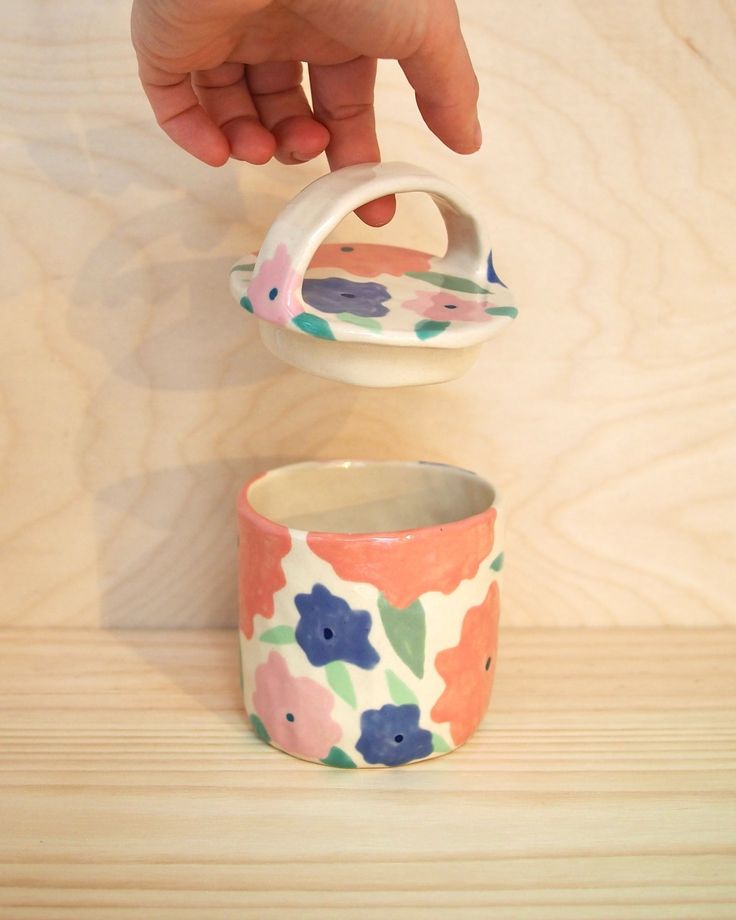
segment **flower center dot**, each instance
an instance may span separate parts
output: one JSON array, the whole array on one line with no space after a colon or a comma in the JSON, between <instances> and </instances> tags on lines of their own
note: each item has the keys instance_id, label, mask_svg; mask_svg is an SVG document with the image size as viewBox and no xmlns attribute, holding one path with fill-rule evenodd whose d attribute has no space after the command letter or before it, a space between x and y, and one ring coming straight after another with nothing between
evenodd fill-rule
<instances>
[{"instance_id":1,"label":"flower center dot","mask_svg":"<svg viewBox=\"0 0 736 920\"><path fill-rule=\"evenodd\" d=\"M341 296L345 298L353 299L355 296L355 294L346 292L341 292Z\"/></svg>"},{"instance_id":2,"label":"flower center dot","mask_svg":"<svg viewBox=\"0 0 736 920\"><path fill-rule=\"evenodd\" d=\"M342 246L341 249L342 252L352 252L354 248L350 246Z\"/></svg>"},{"instance_id":3,"label":"flower center dot","mask_svg":"<svg viewBox=\"0 0 736 920\"><path fill-rule=\"evenodd\" d=\"M455 304L444 304L444 308L452 310L457 309L457 305Z\"/></svg>"},{"instance_id":4,"label":"flower center dot","mask_svg":"<svg viewBox=\"0 0 736 920\"><path fill-rule=\"evenodd\" d=\"M326 640L330 640L334 637L334 633L332 629L326 626L323 630L323 635Z\"/></svg>"},{"instance_id":5,"label":"flower center dot","mask_svg":"<svg viewBox=\"0 0 736 920\"><path fill-rule=\"evenodd\" d=\"M487 672L490 668L492 659L489 655L485 663L485 669Z\"/></svg>"},{"instance_id":6,"label":"flower center dot","mask_svg":"<svg viewBox=\"0 0 736 920\"><path fill-rule=\"evenodd\" d=\"M268 296L271 301L275 300L278 295L278 289L275 287L269 291Z\"/></svg>"},{"instance_id":7,"label":"flower center dot","mask_svg":"<svg viewBox=\"0 0 736 920\"><path fill-rule=\"evenodd\" d=\"M290 722L294 722L295 720L293 713L289 712L287 712L285 716L286 720Z\"/></svg>"},{"instance_id":8,"label":"flower center dot","mask_svg":"<svg viewBox=\"0 0 736 920\"><path fill-rule=\"evenodd\" d=\"M398 734L394 737L394 741L397 743L401 743L404 739L404 738L403 734Z\"/></svg>"}]
</instances>

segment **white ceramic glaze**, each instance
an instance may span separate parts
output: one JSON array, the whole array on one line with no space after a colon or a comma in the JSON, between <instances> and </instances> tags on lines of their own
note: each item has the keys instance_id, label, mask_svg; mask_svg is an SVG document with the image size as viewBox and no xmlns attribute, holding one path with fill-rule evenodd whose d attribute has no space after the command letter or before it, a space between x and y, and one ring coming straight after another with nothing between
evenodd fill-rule
<instances>
[{"instance_id":1,"label":"white ceramic glaze","mask_svg":"<svg viewBox=\"0 0 736 920\"><path fill-rule=\"evenodd\" d=\"M363 164L335 171L311 184L284 208L271 227L255 260L245 257L231 272L231 291L238 301L258 318L262 337L269 350L289 363L319 375L366 386L396 386L437 382L459 376L473 361L481 344L511 321L517 312L510 292L496 274L481 238L479 223L469 199L444 180L408 163ZM358 243L322 243L327 235L357 206L384 195L412 191L426 191L438 206L447 229L448 247L442 258L405 248Z\"/></svg>"},{"instance_id":2,"label":"white ceramic glaze","mask_svg":"<svg viewBox=\"0 0 736 920\"><path fill-rule=\"evenodd\" d=\"M503 555L501 507L494 487L470 471L435 463L336 461L300 463L268 472L247 484L239 495L240 635L244 703L257 734L278 748L302 758L342 767L395 766L443 754L465 742L475 731L488 705L495 669Z\"/></svg>"}]
</instances>

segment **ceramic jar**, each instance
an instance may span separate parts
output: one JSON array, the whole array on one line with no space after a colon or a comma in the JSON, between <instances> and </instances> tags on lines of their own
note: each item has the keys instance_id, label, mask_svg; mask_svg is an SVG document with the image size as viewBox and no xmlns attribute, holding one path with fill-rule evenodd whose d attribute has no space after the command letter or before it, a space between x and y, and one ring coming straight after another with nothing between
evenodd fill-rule
<instances>
[{"instance_id":1,"label":"ceramic jar","mask_svg":"<svg viewBox=\"0 0 736 920\"><path fill-rule=\"evenodd\" d=\"M436 463L339 461L301 463L269 471L246 484L238 498L239 544L240 644L244 703L253 727L262 739L296 757L340 767L396 766L437 756L462 745L475 731L487 708L495 671L503 549L501 509L494 486L467 470Z\"/></svg>"}]
</instances>

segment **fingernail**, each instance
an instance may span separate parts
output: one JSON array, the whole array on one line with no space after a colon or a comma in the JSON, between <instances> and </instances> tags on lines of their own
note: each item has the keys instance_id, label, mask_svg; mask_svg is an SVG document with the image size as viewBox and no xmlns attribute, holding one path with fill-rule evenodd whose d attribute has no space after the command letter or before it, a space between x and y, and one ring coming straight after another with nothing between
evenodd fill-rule
<instances>
[{"instance_id":1,"label":"fingernail","mask_svg":"<svg viewBox=\"0 0 736 920\"><path fill-rule=\"evenodd\" d=\"M482 143L482 131L480 123L478 119L476 119L474 130L473 138L475 143L477 147L480 147Z\"/></svg>"},{"instance_id":2,"label":"fingernail","mask_svg":"<svg viewBox=\"0 0 736 920\"><path fill-rule=\"evenodd\" d=\"M292 159L298 162L306 162L313 158L308 155L303 155L297 152L291 151L290 155Z\"/></svg>"}]
</instances>

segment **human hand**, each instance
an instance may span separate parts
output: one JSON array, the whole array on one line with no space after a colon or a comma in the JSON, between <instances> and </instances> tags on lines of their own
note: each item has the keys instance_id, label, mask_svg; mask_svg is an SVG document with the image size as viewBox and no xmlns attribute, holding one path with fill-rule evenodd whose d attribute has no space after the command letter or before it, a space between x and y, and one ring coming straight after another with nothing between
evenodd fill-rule
<instances>
[{"instance_id":1,"label":"human hand","mask_svg":"<svg viewBox=\"0 0 736 920\"><path fill-rule=\"evenodd\" d=\"M480 147L481 135L477 114L478 84L461 34L454 0L175 0L133 0L131 28L141 82L160 126L180 146L209 165L222 166L230 157L263 165L273 156L285 163L305 162L325 151L331 168L380 160L373 105L377 58L397 59L416 95L416 102L426 124L448 147L459 153L472 153ZM392 219L394 208L393 197L365 204L357 213L368 223L379 226ZM309 64L311 107L302 87L302 61Z\"/></svg>"}]
</instances>

